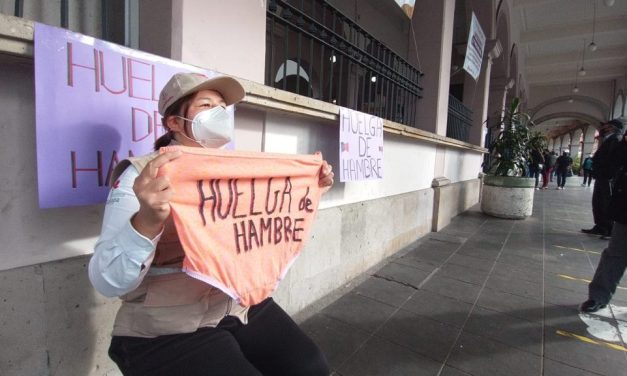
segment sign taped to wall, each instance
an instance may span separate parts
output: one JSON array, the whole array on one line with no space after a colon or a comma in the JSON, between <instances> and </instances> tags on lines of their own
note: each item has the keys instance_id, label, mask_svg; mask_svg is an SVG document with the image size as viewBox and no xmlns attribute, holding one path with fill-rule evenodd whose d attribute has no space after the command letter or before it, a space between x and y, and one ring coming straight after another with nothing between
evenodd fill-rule
<instances>
[{"instance_id":1,"label":"sign taped to wall","mask_svg":"<svg viewBox=\"0 0 627 376\"><path fill-rule=\"evenodd\" d=\"M340 181L343 182L363 180L374 180L383 179L383 119L375 116L346 108L340 107L340 148L339 152L340 170Z\"/></svg>"},{"instance_id":2,"label":"sign taped to wall","mask_svg":"<svg viewBox=\"0 0 627 376\"><path fill-rule=\"evenodd\" d=\"M109 178L118 161L131 156L139 156L152 151L154 141L164 133L157 107L160 90L175 72L197 72L213 78L217 73L86 36L67 30L36 23L34 36L37 166L39 203L40 208L49 208L95 204L105 202L109 188ZM234 111L230 108L231 117Z\"/></svg>"},{"instance_id":3,"label":"sign taped to wall","mask_svg":"<svg viewBox=\"0 0 627 376\"><path fill-rule=\"evenodd\" d=\"M472 15L471 24L468 39L466 53L463 67L475 80L479 77L481 70L486 39L485 35L473 11Z\"/></svg>"}]
</instances>

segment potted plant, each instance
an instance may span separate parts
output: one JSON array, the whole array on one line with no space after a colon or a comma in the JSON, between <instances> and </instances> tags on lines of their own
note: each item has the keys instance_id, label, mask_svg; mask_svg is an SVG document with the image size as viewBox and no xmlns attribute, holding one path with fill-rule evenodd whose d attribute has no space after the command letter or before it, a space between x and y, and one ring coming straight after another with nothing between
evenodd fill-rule
<instances>
[{"instance_id":1,"label":"potted plant","mask_svg":"<svg viewBox=\"0 0 627 376\"><path fill-rule=\"evenodd\" d=\"M489 148L491 156L487 174L483 178L483 184L481 202L481 208L484 213L501 218L516 219L524 219L532 214L535 179L527 177L529 169L528 163L533 149L542 150L545 144L545 138L538 132L533 132L529 129L533 126L530 115L520 110L520 98L514 98L509 108L503 117L500 124L502 129L497 139Z\"/></svg>"}]
</instances>

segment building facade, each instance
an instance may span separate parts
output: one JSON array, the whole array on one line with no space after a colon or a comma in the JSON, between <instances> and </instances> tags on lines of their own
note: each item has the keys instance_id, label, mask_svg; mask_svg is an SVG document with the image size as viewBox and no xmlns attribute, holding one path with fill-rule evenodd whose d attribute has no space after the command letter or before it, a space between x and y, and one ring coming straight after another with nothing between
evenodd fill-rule
<instances>
[{"instance_id":1,"label":"building facade","mask_svg":"<svg viewBox=\"0 0 627 376\"><path fill-rule=\"evenodd\" d=\"M320 150L338 173L339 111L342 106L384 118L385 174L382 180L337 183L324 197L308 244L275 294L275 299L290 313L300 318L332 301L335 292L350 286L352 281L427 234L445 227L453 217L479 202L485 145L511 97L521 97L524 105L539 116L560 114L545 102L555 96L532 100L526 77L525 60L517 48L522 32L513 14L517 9L514 1L482 0L417 1L412 7L398 7L394 0L228 1L183 0L69 1L3 0L0 5L0 123L5 142L0 151L0 229L1 329L0 374L111 375L119 373L106 354L118 300L101 297L89 284L86 267L100 230L103 205L49 209L40 209L37 203L35 124L35 89L33 66L34 21L49 24L239 78L246 88L246 97L234 112L238 150L286 153L311 153ZM477 80L461 70L473 13L486 36L483 60ZM626 80L622 78L611 93L602 90L602 104L589 104L598 116L588 121L625 115ZM68 111L79 104L67 103Z\"/></svg>"}]
</instances>

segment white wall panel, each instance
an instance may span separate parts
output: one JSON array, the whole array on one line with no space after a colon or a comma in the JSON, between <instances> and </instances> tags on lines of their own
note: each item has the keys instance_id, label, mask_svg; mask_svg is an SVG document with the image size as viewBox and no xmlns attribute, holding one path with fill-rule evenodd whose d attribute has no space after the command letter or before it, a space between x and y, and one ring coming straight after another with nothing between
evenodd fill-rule
<instances>
[{"instance_id":1,"label":"white wall panel","mask_svg":"<svg viewBox=\"0 0 627 376\"><path fill-rule=\"evenodd\" d=\"M384 134L384 157L383 180L375 180L341 183L339 179L339 126L331 122L319 122L305 118L298 118L277 113L268 113L266 120L265 151L283 153L312 153L318 150L322 152L326 160L331 164L336 175L334 187L324 195L320 207L324 208L380 198L409 192L429 188L434 177L435 145L420 142L389 134Z\"/></svg>"},{"instance_id":2,"label":"white wall panel","mask_svg":"<svg viewBox=\"0 0 627 376\"><path fill-rule=\"evenodd\" d=\"M447 149L445 153L444 169L445 173L444 176L452 181L451 183L468 180L476 179L481 171L481 164L483 160L483 154L476 152L463 151L458 149Z\"/></svg>"}]
</instances>

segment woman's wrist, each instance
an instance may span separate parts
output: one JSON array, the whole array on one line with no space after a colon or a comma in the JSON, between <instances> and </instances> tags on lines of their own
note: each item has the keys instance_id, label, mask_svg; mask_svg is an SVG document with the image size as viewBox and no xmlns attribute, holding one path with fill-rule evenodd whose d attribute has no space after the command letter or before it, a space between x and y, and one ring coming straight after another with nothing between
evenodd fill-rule
<instances>
[{"instance_id":1,"label":"woman's wrist","mask_svg":"<svg viewBox=\"0 0 627 376\"><path fill-rule=\"evenodd\" d=\"M160 221L151 221L147 220L145 215L141 211L136 212L131 219L131 224L136 231L140 234L150 239L153 239L160 234L163 228L164 223Z\"/></svg>"}]
</instances>

